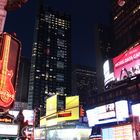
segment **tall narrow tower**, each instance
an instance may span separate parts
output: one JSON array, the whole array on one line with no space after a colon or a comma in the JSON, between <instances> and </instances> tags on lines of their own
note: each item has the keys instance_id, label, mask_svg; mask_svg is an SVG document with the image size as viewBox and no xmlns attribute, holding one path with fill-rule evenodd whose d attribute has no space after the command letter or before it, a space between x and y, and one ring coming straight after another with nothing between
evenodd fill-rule
<instances>
[{"instance_id":1,"label":"tall narrow tower","mask_svg":"<svg viewBox=\"0 0 140 140\"><path fill-rule=\"evenodd\" d=\"M49 8L44 8L43 4L40 4L39 11L36 21L34 36L34 39L32 51L31 65L30 74L29 86L28 103L28 108L30 109L39 108L42 110L41 111L42 116L45 112L45 104L46 98L47 98L58 93L61 94L68 94L68 96L71 92L71 20L70 16L64 14Z\"/></svg>"}]
</instances>

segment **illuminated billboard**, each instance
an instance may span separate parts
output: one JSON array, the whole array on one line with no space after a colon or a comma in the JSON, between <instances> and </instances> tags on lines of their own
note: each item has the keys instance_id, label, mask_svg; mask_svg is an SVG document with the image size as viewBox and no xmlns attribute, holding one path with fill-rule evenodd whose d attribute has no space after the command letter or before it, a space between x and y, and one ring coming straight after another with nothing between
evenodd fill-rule
<instances>
[{"instance_id":1,"label":"illuminated billboard","mask_svg":"<svg viewBox=\"0 0 140 140\"><path fill-rule=\"evenodd\" d=\"M34 111L32 110L23 110L24 122L28 121L29 126L30 125L33 125L34 123ZM9 111L9 114L14 115L15 119L16 118L19 112L20 111Z\"/></svg>"},{"instance_id":2,"label":"illuminated billboard","mask_svg":"<svg viewBox=\"0 0 140 140\"><path fill-rule=\"evenodd\" d=\"M114 58L113 57L114 69L114 74L117 81L123 80L124 79L128 77L134 76L135 75L140 74L140 45L136 45L138 46L132 47L128 50L124 52L118 56Z\"/></svg>"},{"instance_id":3,"label":"illuminated billboard","mask_svg":"<svg viewBox=\"0 0 140 140\"><path fill-rule=\"evenodd\" d=\"M34 139L37 140L45 140L46 138L46 129L44 128L35 128L34 131Z\"/></svg>"},{"instance_id":4,"label":"illuminated billboard","mask_svg":"<svg viewBox=\"0 0 140 140\"><path fill-rule=\"evenodd\" d=\"M104 78L104 84L105 86L110 82L115 80L114 73L113 64L112 60L106 60L103 66Z\"/></svg>"},{"instance_id":5,"label":"illuminated billboard","mask_svg":"<svg viewBox=\"0 0 140 140\"><path fill-rule=\"evenodd\" d=\"M48 130L47 132L47 136L46 134L47 138L45 139L50 140L59 140L57 139L62 140L88 140L89 138L90 132L91 134L91 129L87 128L88 129L84 128L86 129L83 128L79 129L81 128L77 128L73 129L60 129Z\"/></svg>"},{"instance_id":6,"label":"illuminated billboard","mask_svg":"<svg viewBox=\"0 0 140 140\"><path fill-rule=\"evenodd\" d=\"M93 109L88 110L86 111L87 115L88 121L89 126L94 126L98 124L104 124L113 122L122 121L129 117L128 105L127 101L123 100L122 101L118 101L114 103L109 104L97 107Z\"/></svg>"},{"instance_id":7,"label":"illuminated billboard","mask_svg":"<svg viewBox=\"0 0 140 140\"><path fill-rule=\"evenodd\" d=\"M140 120L140 103L136 104L135 104L131 106L132 108L132 115L134 116L138 116L139 118L139 122Z\"/></svg>"},{"instance_id":8,"label":"illuminated billboard","mask_svg":"<svg viewBox=\"0 0 140 140\"><path fill-rule=\"evenodd\" d=\"M46 116L52 115L57 112L57 95L53 95L55 96L49 97L46 101Z\"/></svg>"},{"instance_id":9,"label":"illuminated billboard","mask_svg":"<svg viewBox=\"0 0 140 140\"><path fill-rule=\"evenodd\" d=\"M15 99L15 89L17 77L19 63L19 59L20 55L21 45L19 41L14 37L9 34L5 33L3 33L0 37L0 107L6 109L11 109L9 108L13 107L13 103Z\"/></svg>"},{"instance_id":10,"label":"illuminated billboard","mask_svg":"<svg viewBox=\"0 0 140 140\"><path fill-rule=\"evenodd\" d=\"M102 128L102 140L133 140L134 139L133 136L132 125L130 124L126 124L128 125L119 125L114 127L106 128Z\"/></svg>"},{"instance_id":11,"label":"illuminated billboard","mask_svg":"<svg viewBox=\"0 0 140 140\"><path fill-rule=\"evenodd\" d=\"M75 96L65 97L65 102L61 102L62 108L65 103L65 109L60 110L62 111L57 110L57 105L59 97L58 99L57 96L59 95L54 95L56 96L53 96L47 99L46 106L47 107L46 110L46 117L42 118L41 117L40 124L42 126L50 126L57 125L59 123L72 120L78 120L79 118L79 96ZM48 113L47 111L48 109Z\"/></svg>"},{"instance_id":12,"label":"illuminated billboard","mask_svg":"<svg viewBox=\"0 0 140 140\"><path fill-rule=\"evenodd\" d=\"M64 111L62 111L58 112L58 122L61 122L71 120L78 120L79 118L79 96L73 96L69 97L66 97L66 107Z\"/></svg>"},{"instance_id":13,"label":"illuminated billboard","mask_svg":"<svg viewBox=\"0 0 140 140\"><path fill-rule=\"evenodd\" d=\"M19 127L18 125L11 124L7 124L1 123L0 126L0 135L14 136L17 136L18 135Z\"/></svg>"}]
</instances>

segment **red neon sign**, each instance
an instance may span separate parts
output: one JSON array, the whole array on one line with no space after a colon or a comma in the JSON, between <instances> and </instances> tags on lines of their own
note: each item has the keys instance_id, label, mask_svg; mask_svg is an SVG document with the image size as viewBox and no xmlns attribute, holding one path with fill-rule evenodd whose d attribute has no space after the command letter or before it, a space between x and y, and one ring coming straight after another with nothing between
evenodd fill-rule
<instances>
[{"instance_id":1,"label":"red neon sign","mask_svg":"<svg viewBox=\"0 0 140 140\"><path fill-rule=\"evenodd\" d=\"M70 112L66 112L58 114L58 117L68 117L72 116L72 113Z\"/></svg>"},{"instance_id":2,"label":"red neon sign","mask_svg":"<svg viewBox=\"0 0 140 140\"><path fill-rule=\"evenodd\" d=\"M11 80L13 75L13 71L11 70L9 71L7 67L8 63L9 53L10 48L11 36L5 35L4 38L4 44L3 51L2 60L0 60L0 107L4 108L9 109L11 104L12 104L15 98L15 91L12 84Z\"/></svg>"}]
</instances>

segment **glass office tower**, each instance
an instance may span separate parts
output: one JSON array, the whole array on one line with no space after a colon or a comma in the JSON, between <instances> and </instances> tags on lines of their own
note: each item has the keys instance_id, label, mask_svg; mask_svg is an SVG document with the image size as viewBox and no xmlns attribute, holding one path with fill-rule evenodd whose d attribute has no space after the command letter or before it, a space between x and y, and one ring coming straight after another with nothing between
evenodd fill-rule
<instances>
[{"instance_id":1,"label":"glass office tower","mask_svg":"<svg viewBox=\"0 0 140 140\"><path fill-rule=\"evenodd\" d=\"M45 8L41 3L40 5L38 15L36 21L35 29L33 46L32 51L31 63L30 74L29 86L28 103L28 107L29 109L33 109L37 108L41 109L41 116L45 114L45 102L47 98L53 95L58 94L65 94L70 95L71 91L71 20L70 16L63 13L61 13L50 8Z\"/></svg>"}]
</instances>

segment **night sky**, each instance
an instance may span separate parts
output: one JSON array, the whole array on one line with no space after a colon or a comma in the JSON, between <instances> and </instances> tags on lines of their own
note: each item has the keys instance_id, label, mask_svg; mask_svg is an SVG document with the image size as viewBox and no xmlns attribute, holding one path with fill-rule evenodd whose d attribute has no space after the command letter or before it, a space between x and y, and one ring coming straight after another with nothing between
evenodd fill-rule
<instances>
[{"instance_id":1,"label":"night sky","mask_svg":"<svg viewBox=\"0 0 140 140\"><path fill-rule=\"evenodd\" d=\"M109 0L45 0L46 4L46 5L71 15L72 19L72 60L73 64L80 64L86 66L95 67L96 65L95 61L94 40L94 28L96 24L108 24L109 22ZM10 33L12 32L16 32L18 37L22 43L22 55L29 57L31 56L31 52L33 39L33 29L35 24L36 6L36 0L28 0L28 2L18 10L8 12L8 15L6 21L5 27L5 31Z\"/></svg>"}]
</instances>

